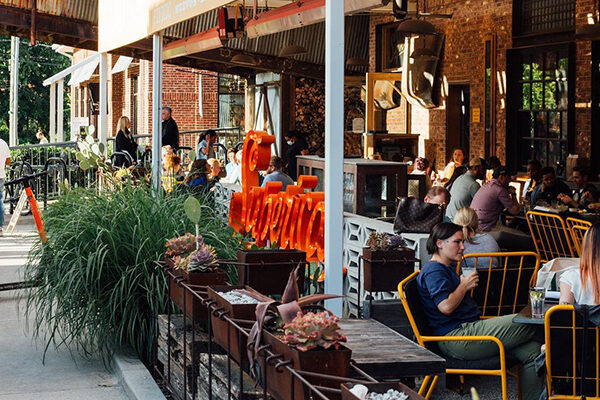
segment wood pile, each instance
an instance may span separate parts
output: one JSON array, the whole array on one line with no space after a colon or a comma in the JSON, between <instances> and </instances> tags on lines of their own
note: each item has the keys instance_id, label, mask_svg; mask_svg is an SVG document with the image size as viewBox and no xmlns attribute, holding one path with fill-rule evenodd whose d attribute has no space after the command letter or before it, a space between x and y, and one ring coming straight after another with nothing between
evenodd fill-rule
<instances>
[{"instance_id":1,"label":"wood pile","mask_svg":"<svg viewBox=\"0 0 600 400\"><path fill-rule=\"evenodd\" d=\"M208 335L203 329L197 326L193 334L189 319L185 329L186 355L184 359L183 350L184 328L182 315L171 315L171 320L169 325L167 315L158 315L159 334L158 339L158 360L162 365L163 374L166 382L170 381L170 385L180 399L192 400L208 399ZM228 367L227 354L213 341L211 345L212 359L212 371L213 375L212 386L213 399L217 400L236 399L254 400L262 399L263 392L261 388L247 373L243 371L243 394L240 396L240 389L239 378L240 374L239 367L235 361L231 360L230 364L231 378L231 397L228 396ZM184 373L187 387L187 396L184 398ZM194 355L194 364L192 364L192 351ZM195 391L195 397L191 396Z\"/></svg>"},{"instance_id":2,"label":"wood pile","mask_svg":"<svg viewBox=\"0 0 600 400\"><path fill-rule=\"evenodd\" d=\"M295 105L295 130L304 136L309 146L310 154L324 155L325 131L325 87L324 82L300 77L296 82ZM345 89L344 103L345 111L344 155L362 155L362 135L352 133L352 120L357 117L364 118L364 104L361 99L360 88L350 87Z\"/></svg>"}]
</instances>

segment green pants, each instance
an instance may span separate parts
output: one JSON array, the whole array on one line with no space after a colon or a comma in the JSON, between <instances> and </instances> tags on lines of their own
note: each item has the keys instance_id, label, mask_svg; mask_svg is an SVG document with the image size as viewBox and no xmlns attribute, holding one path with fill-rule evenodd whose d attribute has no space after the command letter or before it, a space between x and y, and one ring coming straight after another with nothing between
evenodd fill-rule
<instances>
[{"instance_id":1,"label":"green pants","mask_svg":"<svg viewBox=\"0 0 600 400\"><path fill-rule=\"evenodd\" d=\"M463 324L458 328L448 333L447 336L494 336L502 342L507 355L511 355L518 359L523 365L521 376L521 388L524 400L538 400L543 389L544 383L543 377L537 376L534 363L535 359L540 353L540 343L534 340L536 333L535 328L528 325L513 323L514 314L500 317L472 322ZM439 346L442 352L450 357L463 360L473 360L491 357L499 354L498 344L489 341L473 342L449 342L439 342Z\"/></svg>"}]
</instances>

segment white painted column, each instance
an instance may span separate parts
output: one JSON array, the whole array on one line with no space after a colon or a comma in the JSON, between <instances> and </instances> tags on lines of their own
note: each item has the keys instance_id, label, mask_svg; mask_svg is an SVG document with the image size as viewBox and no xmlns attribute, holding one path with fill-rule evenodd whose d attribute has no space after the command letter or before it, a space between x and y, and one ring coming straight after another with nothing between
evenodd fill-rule
<instances>
[{"instance_id":1,"label":"white painted column","mask_svg":"<svg viewBox=\"0 0 600 400\"><path fill-rule=\"evenodd\" d=\"M12 36L11 41L10 77L9 114L9 146L16 146L18 143L18 110L19 76L19 38Z\"/></svg>"},{"instance_id":2,"label":"white painted column","mask_svg":"<svg viewBox=\"0 0 600 400\"><path fill-rule=\"evenodd\" d=\"M57 84L53 82L50 86L50 108L49 115L50 119L49 124L50 125L49 140L52 143L56 142L56 88Z\"/></svg>"},{"instance_id":3,"label":"white painted column","mask_svg":"<svg viewBox=\"0 0 600 400\"><path fill-rule=\"evenodd\" d=\"M107 53L102 53L100 58L99 69L99 99L98 136L100 142L104 144L104 150L105 156L107 149L107 112L108 108L107 105L108 101L107 96Z\"/></svg>"},{"instance_id":4,"label":"white painted column","mask_svg":"<svg viewBox=\"0 0 600 400\"><path fill-rule=\"evenodd\" d=\"M325 185L325 293L343 295L343 172L344 140L343 118L344 100L344 2L340 0L327 0L326 5L325 38L325 169L324 177ZM326 305L335 315L342 316L342 299L327 300Z\"/></svg>"},{"instance_id":5,"label":"white painted column","mask_svg":"<svg viewBox=\"0 0 600 400\"><path fill-rule=\"evenodd\" d=\"M57 98L57 102L56 107L57 108L56 125L57 129L56 130L57 134L56 135L56 141L60 142L64 141L64 137L63 133L64 125L63 121L64 117L64 79L60 79L58 82Z\"/></svg>"},{"instance_id":6,"label":"white painted column","mask_svg":"<svg viewBox=\"0 0 600 400\"><path fill-rule=\"evenodd\" d=\"M162 120L161 116L162 108L162 51L163 53L162 32L153 35L153 60L152 106L152 186L158 190L161 186L161 162L162 156L161 152L162 142Z\"/></svg>"}]
</instances>

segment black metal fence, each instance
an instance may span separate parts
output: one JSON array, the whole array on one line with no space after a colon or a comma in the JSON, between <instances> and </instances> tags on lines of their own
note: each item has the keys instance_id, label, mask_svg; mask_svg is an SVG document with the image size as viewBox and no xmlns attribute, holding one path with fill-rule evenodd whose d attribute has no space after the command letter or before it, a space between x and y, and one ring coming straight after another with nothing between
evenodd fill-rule
<instances>
[{"instance_id":1,"label":"black metal fence","mask_svg":"<svg viewBox=\"0 0 600 400\"><path fill-rule=\"evenodd\" d=\"M271 399L271 383L266 372L268 367L272 368L283 377L289 377L289 392L296 399L295 388L304 387L305 398L325 400L339 399L341 395L340 384L345 383L358 383L367 384L378 382L351 362L350 367L353 377L337 376L298 370L292 360L287 360L268 345L263 345L256 349L258 363L253 365L244 361L247 348L244 344L247 340L253 321L233 318L226 309L218 306L214 300L209 299L207 287L186 283L185 279L165 264L156 262L157 268L162 270L169 280L169 295L173 296L173 288L177 288L183 297L179 301L182 314L174 314L170 306L166 316L155 316L156 330L154 373L174 398L185 400L192 399L212 400L231 399ZM218 346L213 339L215 330L226 336L226 346ZM225 323L225 333L222 326L215 328L212 321L213 317ZM198 318L198 308L203 309L205 318ZM315 382L329 382L327 386ZM232 342L232 338L237 337L237 343ZM184 321L177 324L173 321Z\"/></svg>"}]
</instances>

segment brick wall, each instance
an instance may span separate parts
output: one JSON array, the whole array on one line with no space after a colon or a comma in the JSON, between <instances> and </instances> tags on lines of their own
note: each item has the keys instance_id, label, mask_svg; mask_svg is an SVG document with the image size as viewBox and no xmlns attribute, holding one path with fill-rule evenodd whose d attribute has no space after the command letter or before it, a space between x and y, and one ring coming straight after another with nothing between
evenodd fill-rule
<instances>
[{"instance_id":1,"label":"brick wall","mask_svg":"<svg viewBox=\"0 0 600 400\"><path fill-rule=\"evenodd\" d=\"M435 88L439 99L439 106L430 110L412 106L412 133L421 134L419 153L431 159L436 158L438 168L442 168L446 161L446 116L444 90L440 91L442 85L455 83L468 84L470 89L470 107L481 109L480 123L473 123L470 115L470 153L474 156L483 156L485 152L484 144L485 124L485 75L485 42L494 32L497 37L497 61L496 68L501 78L496 88L497 102L496 134L497 138L496 149L497 154L504 163L506 155L506 131L505 92L506 51L512 47L512 2L504 0L427 0L421 3L421 11L436 13L453 13L453 19L429 19L437 28L446 35ZM576 75L575 102L576 109L575 150L581 155L589 155L591 131L590 88L591 65L590 42L577 40L576 45ZM376 25L394 21L392 16L373 15L370 21L370 71L376 71ZM593 0L576 0L576 24L581 25L587 23L587 17L593 8ZM399 111L388 112L388 131L393 132L398 131Z\"/></svg>"}]
</instances>

